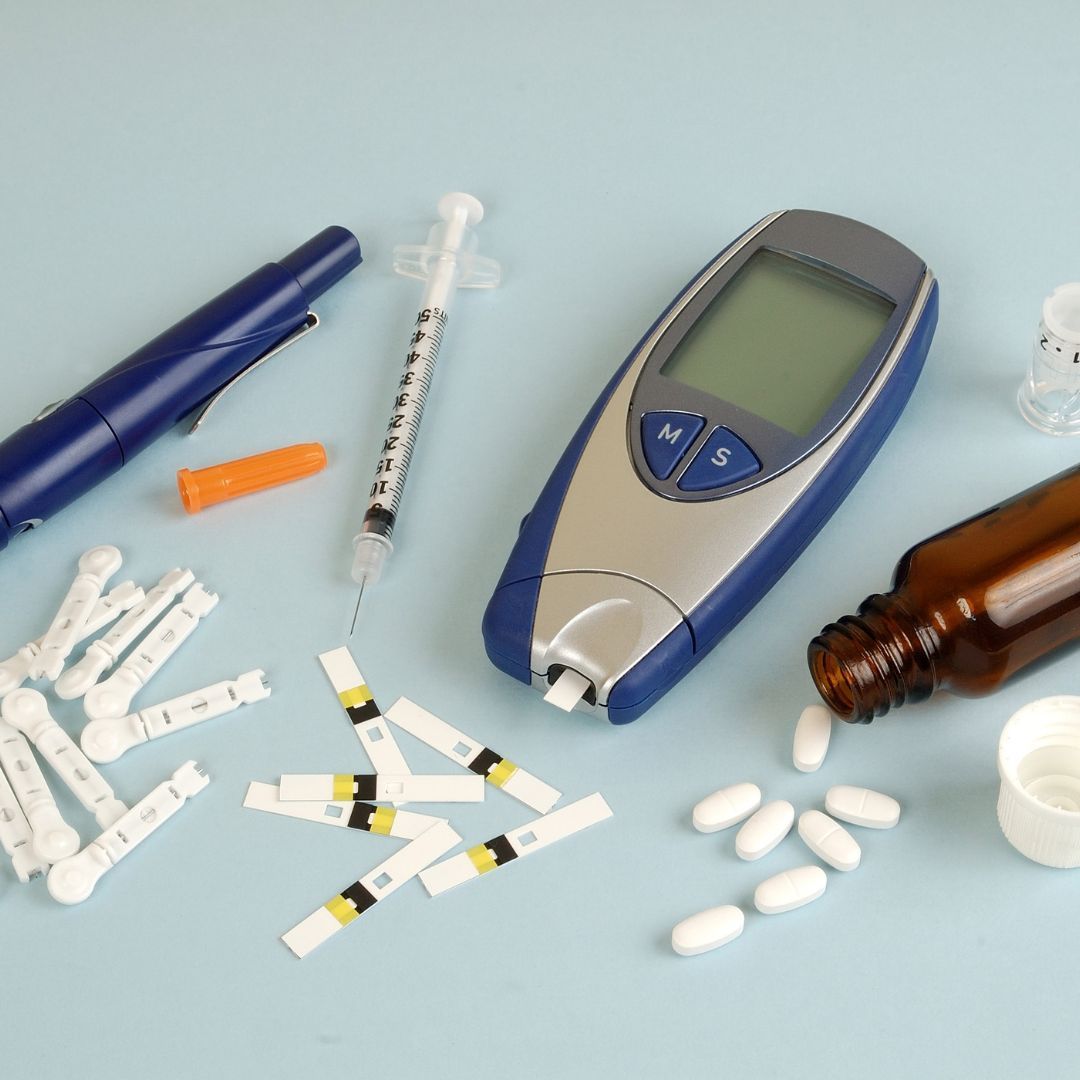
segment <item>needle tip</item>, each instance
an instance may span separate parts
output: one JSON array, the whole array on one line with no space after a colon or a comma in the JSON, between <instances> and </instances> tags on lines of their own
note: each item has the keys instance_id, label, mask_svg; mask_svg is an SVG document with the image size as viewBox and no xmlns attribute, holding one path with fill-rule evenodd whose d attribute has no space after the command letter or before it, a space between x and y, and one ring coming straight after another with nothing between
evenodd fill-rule
<instances>
[{"instance_id":1,"label":"needle tip","mask_svg":"<svg viewBox=\"0 0 1080 1080\"><path fill-rule=\"evenodd\" d=\"M349 635L350 639L354 634L357 622L359 609L363 594L364 588L363 583L361 586L355 608Z\"/></svg>"}]
</instances>

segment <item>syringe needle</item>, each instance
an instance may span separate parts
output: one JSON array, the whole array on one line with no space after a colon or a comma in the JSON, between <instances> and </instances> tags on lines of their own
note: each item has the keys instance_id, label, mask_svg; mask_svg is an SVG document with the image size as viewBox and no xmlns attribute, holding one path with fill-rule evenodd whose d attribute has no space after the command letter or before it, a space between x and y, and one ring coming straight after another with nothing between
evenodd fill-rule
<instances>
[{"instance_id":1,"label":"syringe needle","mask_svg":"<svg viewBox=\"0 0 1080 1080\"><path fill-rule=\"evenodd\" d=\"M363 594L364 588L364 583L361 583L358 597L350 630L349 637L351 638L354 634L358 616L359 609Z\"/></svg>"}]
</instances>

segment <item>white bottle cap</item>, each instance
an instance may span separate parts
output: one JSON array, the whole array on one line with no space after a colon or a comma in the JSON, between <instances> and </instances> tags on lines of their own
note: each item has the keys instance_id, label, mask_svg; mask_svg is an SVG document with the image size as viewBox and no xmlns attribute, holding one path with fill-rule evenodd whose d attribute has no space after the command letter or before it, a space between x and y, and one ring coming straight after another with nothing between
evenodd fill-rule
<instances>
[{"instance_id":1,"label":"white bottle cap","mask_svg":"<svg viewBox=\"0 0 1080 1080\"><path fill-rule=\"evenodd\" d=\"M1016 712L1004 727L999 743L998 766L1001 779L997 817L1006 838L1020 853L1043 865L1062 868L1080 866L1080 696L1056 696L1033 701Z\"/></svg>"}]
</instances>

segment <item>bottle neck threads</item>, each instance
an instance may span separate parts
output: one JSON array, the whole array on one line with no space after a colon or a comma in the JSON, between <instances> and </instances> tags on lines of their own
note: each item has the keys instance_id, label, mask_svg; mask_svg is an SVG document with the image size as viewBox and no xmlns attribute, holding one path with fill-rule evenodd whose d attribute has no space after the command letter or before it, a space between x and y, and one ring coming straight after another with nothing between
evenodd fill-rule
<instances>
[{"instance_id":1,"label":"bottle neck threads","mask_svg":"<svg viewBox=\"0 0 1080 1080\"><path fill-rule=\"evenodd\" d=\"M940 641L936 633L912 612L897 593L871 595L860 607L857 615L848 615L827 626L811 642L808 649L808 659L812 676L820 694L834 712L848 722L868 723L893 708L928 698L941 682L934 665L940 654Z\"/></svg>"}]
</instances>

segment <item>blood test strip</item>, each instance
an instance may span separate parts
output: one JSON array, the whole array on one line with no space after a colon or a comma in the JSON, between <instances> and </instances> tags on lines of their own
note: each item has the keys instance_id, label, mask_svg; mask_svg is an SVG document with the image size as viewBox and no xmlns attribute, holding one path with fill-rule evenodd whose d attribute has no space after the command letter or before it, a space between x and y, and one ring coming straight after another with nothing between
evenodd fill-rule
<instances>
[{"instance_id":1,"label":"blood test strip","mask_svg":"<svg viewBox=\"0 0 1080 1080\"><path fill-rule=\"evenodd\" d=\"M422 883L432 898L456 886L485 874L516 859L533 853L610 817L613 813L601 794L595 793L466 851L427 869L420 873Z\"/></svg>"},{"instance_id":2,"label":"blood test strip","mask_svg":"<svg viewBox=\"0 0 1080 1080\"><path fill-rule=\"evenodd\" d=\"M548 813L561 797L560 792L512 762L473 739L405 697L398 699L386 714L391 722L450 759L462 765L539 813Z\"/></svg>"},{"instance_id":3,"label":"blood test strip","mask_svg":"<svg viewBox=\"0 0 1080 1080\"><path fill-rule=\"evenodd\" d=\"M389 802L396 800L411 802L481 802L484 798L484 780L477 776L393 774L285 774L280 777L279 798L283 801L356 801Z\"/></svg>"},{"instance_id":4,"label":"blood test strip","mask_svg":"<svg viewBox=\"0 0 1080 1080\"><path fill-rule=\"evenodd\" d=\"M298 819L344 828L350 828L401 839L414 839L444 819L439 817L360 802L315 801L311 802L285 802L280 799L277 786L259 782L251 782L243 803L244 807Z\"/></svg>"},{"instance_id":5,"label":"blood test strip","mask_svg":"<svg viewBox=\"0 0 1080 1080\"><path fill-rule=\"evenodd\" d=\"M459 842L461 838L447 822L442 820L378 865L366 875L350 885L282 936L282 941L299 958L303 958L317 947L409 880Z\"/></svg>"},{"instance_id":6,"label":"blood test strip","mask_svg":"<svg viewBox=\"0 0 1080 1080\"><path fill-rule=\"evenodd\" d=\"M387 774L408 774L410 770L390 728L380 711L371 691L348 649L341 647L319 655L318 659L368 756L376 773ZM399 805L403 800L397 800L394 805Z\"/></svg>"}]
</instances>

